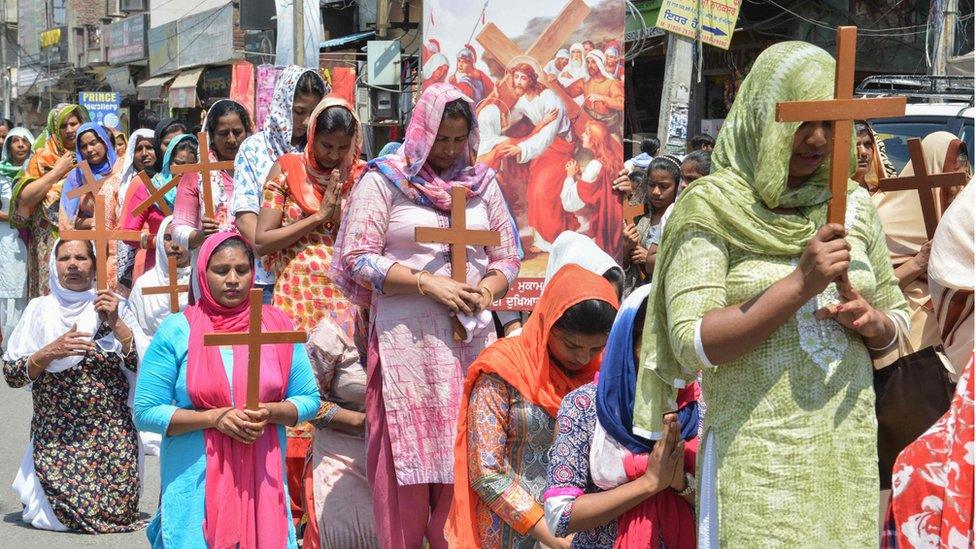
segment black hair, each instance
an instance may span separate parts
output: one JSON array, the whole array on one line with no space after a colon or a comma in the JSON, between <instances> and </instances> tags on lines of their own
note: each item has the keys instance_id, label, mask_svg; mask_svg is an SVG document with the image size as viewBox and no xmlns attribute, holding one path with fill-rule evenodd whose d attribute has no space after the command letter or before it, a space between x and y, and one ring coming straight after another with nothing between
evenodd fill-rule
<instances>
[{"instance_id":1,"label":"black hair","mask_svg":"<svg viewBox=\"0 0 976 549\"><path fill-rule=\"evenodd\" d=\"M469 130L473 127L474 123L473 115L468 102L463 99L456 99L446 104L443 111L442 120L449 118L455 118L459 117L464 118L467 123Z\"/></svg>"},{"instance_id":2,"label":"black hair","mask_svg":"<svg viewBox=\"0 0 976 549\"><path fill-rule=\"evenodd\" d=\"M613 305L605 301L597 299L588 299L569 307L552 327L564 332L588 335L609 334L616 316L617 312Z\"/></svg>"},{"instance_id":3,"label":"black hair","mask_svg":"<svg viewBox=\"0 0 976 549\"><path fill-rule=\"evenodd\" d=\"M645 298L638 309L634 320L632 336L633 336L635 340L639 337L644 325L646 321L647 305L649 298Z\"/></svg>"},{"instance_id":4,"label":"black hair","mask_svg":"<svg viewBox=\"0 0 976 549\"><path fill-rule=\"evenodd\" d=\"M86 249L90 260L95 261L95 252L93 243L89 240L77 240L78 241L84 242L86 245ZM59 240L56 244L54 248L54 253L56 258L58 253L61 246L66 243L76 241L76 240L64 240Z\"/></svg>"},{"instance_id":5,"label":"black hair","mask_svg":"<svg viewBox=\"0 0 976 549\"><path fill-rule=\"evenodd\" d=\"M143 109L136 115L137 124L139 129L153 129L160 123L160 118L158 114L150 109Z\"/></svg>"},{"instance_id":6,"label":"black hair","mask_svg":"<svg viewBox=\"0 0 976 549\"><path fill-rule=\"evenodd\" d=\"M225 249L239 249L244 251L253 269L255 261L255 257L253 249L239 236L234 236L236 237L229 238L220 243L213 251L208 262L208 268L209 266L209 261L219 252Z\"/></svg>"},{"instance_id":7,"label":"black hair","mask_svg":"<svg viewBox=\"0 0 976 549\"><path fill-rule=\"evenodd\" d=\"M347 108L338 105L325 108L316 118L315 125L315 131L316 135L320 135L332 133L341 132L351 136L356 134L356 121L353 115Z\"/></svg>"},{"instance_id":8,"label":"black hair","mask_svg":"<svg viewBox=\"0 0 976 549\"><path fill-rule=\"evenodd\" d=\"M175 146L175 147L170 155L170 163L171 165L176 156L181 151L188 151L195 157L195 162L199 161L199 158L196 158L198 154L198 142L196 138L191 136L180 140Z\"/></svg>"},{"instance_id":9,"label":"black hair","mask_svg":"<svg viewBox=\"0 0 976 549\"><path fill-rule=\"evenodd\" d=\"M714 147L715 143L715 139L711 136L705 133L701 133L696 135L691 138L690 143L692 150L700 150L704 146Z\"/></svg>"},{"instance_id":10,"label":"black hair","mask_svg":"<svg viewBox=\"0 0 976 549\"><path fill-rule=\"evenodd\" d=\"M617 310L612 305L601 299L587 299L576 304L565 311L552 327L564 332L588 335L609 334L613 324L613 319L617 317Z\"/></svg>"},{"instance_id":11,"label":"black hair","mask_svg":"<svg viewBox=\"0 0 976 549\"><path fill-rule=\"evenodd\" d=\"M0 122L0 125L5 126L10 130L14 128L14 124L10 119L6 118L1 118L2 122Z\"/></svg>"},{"instance_id":12,"label":"black hair","mask_svg":"<svg viewBox=\"0 0 976 549\"><path fill-rule=\"evenodd\" d=\"M660 146L660 142L658 138L654 137L644 137L641 142L641 152L647 154L651 156L657 156Z\"/></svg>"},{"instance_id":13,"label":"black hair","mask_svg":"<svg viewBox=\"0 0 976 549\"><path fill-rule=\"evenodd\" d=\"M208 114L205 130L212 142L214 139L214 135L219 119L229 114L237 114L243 125L246 133L251 133L252 127L250 116L246 109L240 104L235 101L227 100L217 101Z\"/></svg>"},{"instance_id":14,"label":"black hair","mask_svg":"<svg viewBox=\"0 0 976 549\"><path fill-rule=\"evenodd\" d=\"M326 89L323 80L313 71L306 71L301 75L296 84L294 93L294 97L303 96L315 96L321 98L326 94Z\"/></svg>"},{"instance_id":15,"label":"black hair","mask_svg":"<svg viewBox=\"0 0 976 549\"><path fill-rule=\"evenodd\" d=\"M160 142L166 135L173 134L177 134L187 133L188 129L184 123L176 121L171 124L165 127L162 132L159 136Z\"/></svg>"},{"instance_id":16,"label":"black hair","mask_svg":"<svg viewBox=\"0 0 976 549\"><path fill-rule=\"evenodd\" d=\"M613 266L603 273L602 277L608 281L614 286L618 299L621 297L624 289L625 277L623 270L617 266Z\"/></svg>"},{"instance_id":17,"label":"black hair","mask_svg":"<svg viewBox=\"0 0 976 549\"><path fill-rule=\"evenodd\" d=\"M702 175L707 175L711 173L711 158L710 160L711 153L708 151L695 150L684 157L683 163L688 162L694 162L696 166L696 172Z\"/></svg>"},{"instance_id":18,"label":"black hair","mask_svg":"<svg viewBox=\"0 0 976 549\"><path fill-rule=\"evenodd\" d=\"M675 157L670 155L664 155L652 159L646 171L646 179L649 180L651 173L656 170L661 170L669 173L672 177L676 185L680 182L681 175L680 172L680 167L681 161Z\"/></svg>"}]
</instances>

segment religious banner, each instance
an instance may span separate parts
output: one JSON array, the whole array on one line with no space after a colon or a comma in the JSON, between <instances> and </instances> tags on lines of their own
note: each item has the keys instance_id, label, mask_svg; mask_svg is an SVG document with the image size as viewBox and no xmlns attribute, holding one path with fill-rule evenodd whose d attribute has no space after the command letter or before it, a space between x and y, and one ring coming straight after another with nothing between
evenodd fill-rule
<instances>
[{"instance_id":1,"label":"religious banner","mask_svg":"<svg viewBox=\"0 0 976 549\"><path fill-rule=\"evenodd\" d=\"M620 256L623 225L621 197L610 185L623 166L624 63L623 56L625 9L624 0L494 0L482 2L458 2L450 0L424 1L423 87L436 82L450 82L474 100L480 131L478 160L492 167L515 219L525 255L519 277L505 298L494 305L497 310L530 310L539 296L552 244L561 232L568 230L584 233L615 258Z\"/></svg>"}]
</instances>

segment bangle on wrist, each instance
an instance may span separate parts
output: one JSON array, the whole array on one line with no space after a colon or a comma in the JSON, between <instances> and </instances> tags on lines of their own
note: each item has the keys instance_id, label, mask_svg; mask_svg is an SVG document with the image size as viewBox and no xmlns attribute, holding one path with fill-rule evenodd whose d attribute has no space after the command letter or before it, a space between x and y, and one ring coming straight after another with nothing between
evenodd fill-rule
<instances>
[{"instance_id":1,"label":"bangle on wrist","mask_svg":"<svg viewBox=\"0 0 976 549\"><path fill-rule=\"evenodd\" d=\"M886 351L894 346L898 340L899 335L897 325L892 321L893 327L893 335L891 339L888 343L881 347L876 348L869 345L865 344L866 347L869 351L878 352Z\"/></svg>"},{"instance_id":2,"label":"bangle on wrist","mask_svg":"<svg viewBox=\"0 0 976 549\"><path fill-rule=\"evenodd\" d=\"M419 295L423 296L427 295L422 286L422 280L425 275L431 275L428 271L424 270L417 273L416 280L416 284Z\"/></svg>"},{"instance_id":3,"label":"bangle on wrist","mask_svg":"<svg viewBox=\"0 0 976 549\"><path fill-rule=\"evenodd\" d=\"M478 286L480 291L487 296L489 304L494 303L494 292L485 284L483 283Z\"/></svg>"}]
</instances>

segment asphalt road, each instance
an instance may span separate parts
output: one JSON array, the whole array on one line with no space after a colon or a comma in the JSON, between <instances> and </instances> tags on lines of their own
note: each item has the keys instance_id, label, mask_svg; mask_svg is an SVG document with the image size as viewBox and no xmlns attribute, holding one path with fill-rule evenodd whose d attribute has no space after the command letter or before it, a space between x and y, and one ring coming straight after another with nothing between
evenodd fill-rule
<instances>
[{"instance_id":1,"label":"asphalt road","mask_svg":"<svg viewBox=\"0 0 976 549\"><path fill-rule=\"evenodd\" d=\"M29 436L32 403L29 391L22 389L11 389L4 383L0 383L0 453L0 548L9 549L43 548L52 549L83 547L116 548L136 548L149 546L144 530L123 534L91 535L43 531L32 528L21 521L21 505L10 486L19 467ZM145 518L150 518L156 509L159 493L159 457L150 456L145 459L144 487L139 509Z\"/></svg>"}]
</instances>

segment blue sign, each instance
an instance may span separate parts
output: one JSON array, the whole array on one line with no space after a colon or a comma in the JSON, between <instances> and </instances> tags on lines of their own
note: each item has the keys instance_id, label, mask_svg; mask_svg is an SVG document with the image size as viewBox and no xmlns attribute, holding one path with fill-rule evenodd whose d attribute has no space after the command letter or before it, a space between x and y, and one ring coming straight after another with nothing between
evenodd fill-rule
<instances>
[{"instance_id":1,"label":"blue sign","mask_svg":"<svg viewBox=\"0 0 976 549\"><path fill-rule=\"evenodd\" d=\"M79 92L79 104L87 109L90 115L92 122L107 127L115 129L121 129L120 111L120 105L122 97L121 93L117 92Z\"/></svg>"}]
</instances>

